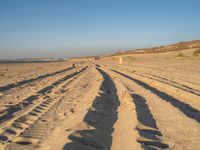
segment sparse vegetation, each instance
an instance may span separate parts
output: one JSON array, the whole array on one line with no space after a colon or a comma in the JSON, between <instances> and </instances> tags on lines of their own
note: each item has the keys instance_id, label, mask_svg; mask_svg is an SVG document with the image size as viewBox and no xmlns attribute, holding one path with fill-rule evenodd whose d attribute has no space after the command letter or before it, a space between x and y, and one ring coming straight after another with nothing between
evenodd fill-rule
<instances>
[{"instance_id":1,"label":"sparse vegetation","mask_svg":"<svg viewBox=\"0 0 200 150\"><path fill-rule=\"evenodd\" d=\"M177 57L184 57L186 56L182 53L180 53L175 56Z\"/></svg>"},{"instance_id":2,"label":"sparse vegetation","mask_svg":"<svg viewBox=\"0 0 200 150\"><path fill-rule=\"evenodd\" d=\"M136 59L136 58L129 56L125 57L125 60L130 61L132 61Z\"/></svg>"},{"instance_id":3,"label":"sparse vegetation","mask_svg":"<svg viewBox=\"0 0 200 150\"><path fill-rule=\"evenodd\" d=\"M197 50L193 52L193 56L198 57L196 56L200 56L200 49Z\"/></svg>"}]
</instances>

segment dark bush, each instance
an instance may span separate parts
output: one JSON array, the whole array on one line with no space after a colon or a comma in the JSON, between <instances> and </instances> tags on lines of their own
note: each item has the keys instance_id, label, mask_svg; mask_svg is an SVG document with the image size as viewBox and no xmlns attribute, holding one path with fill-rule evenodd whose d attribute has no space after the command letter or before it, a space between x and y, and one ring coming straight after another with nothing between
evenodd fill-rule
<instances>
[{"instance_id":1,"label":"dark bush","mask_svg":"<svg viewBox=\"0 0 200 150\"><path fill-rule=\"evenodd\" d=\"M195 56L195 57L200 55L200 49L197 50L193 52L193 56Z\"/></svg>"},{"instance_id":2,"label":"dark bush","mask_svg":"<svg viewBox=\"0 0 200 150\"><path fill-rule=\"evenodd\" d=\"M177 57L184 57L184 54L180 53L175 56Z\"/></svg>"}]
</instances>

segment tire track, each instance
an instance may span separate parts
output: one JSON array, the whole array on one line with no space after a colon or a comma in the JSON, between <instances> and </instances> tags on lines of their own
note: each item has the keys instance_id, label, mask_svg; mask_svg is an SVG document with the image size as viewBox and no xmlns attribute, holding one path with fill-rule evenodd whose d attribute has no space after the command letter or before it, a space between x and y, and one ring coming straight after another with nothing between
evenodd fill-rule
<instances>
[{"instance_id":1,"label":"tire track","mask_svg":"<svg viewBox=\"0 0 200 150\"><path fill-rule=\"evenodd\" d=\"M70 80L84 72L87 68L86 66L78 71L76 71L58 80L51 85L39 91L36 95L37 95L37 99L33 96L32 95L30 100L30 98L25 100L22 104L18 104L15 108L14 110L10 110L10 113L5 116L3 116L4 120L1 120L1 134L0 139L3 143L12 139L22 133L27 127L32 125L36 121L45 113L49 111L50 108L54 107L59 100L59 97L55 95L57 94L60 96L64 94L66 92L64 88L70 81Z\"/></svg>"},{"instance_id":2,"label":"tire track","mask_svg":"<svg viewBox=\"0 0 200 150\"><path fill-rule=\"evenodd\" d=\"M168 94L153 87L140 80L133 78L122 73L118 71L114 70L111 70L125 77L130 79L135 82L139 85L140 85L146 89L151 91L153 93L160 97L162 99L168 102L172 105L177 108L187 116L190 118L194 119L195 120L200 123L200 111L194 108L188 104L181 101L169 95Z\"/></svg>"},{"instance_id":3,"label":"tire track","mask_svg":"<svg viewBox=\"0 0 200 150\"><path fill-rule=\"evenodd\" d=\"M26 111L26 108L28 108L34 105L35 105L34 102L41 101L41 100L44 96L45 93L50 92L51 92L52 89L63 82L64 81L68 79L69 78L70 78L78 73L78 71L74 71L74 73L72 73L60 79L59 79L50 85L38 91L34 94L23 100L19 103L13 106L9 107L5 110L4 111L0 117L0 126L2 126L2 123L11 118L17 113L15 112L21 111L19 110Z\"/></svg>"},{"instance_id":4,"label":"tire track","mask_svg":"<svg viewBox=\"0 0 200 150\"><path fill-rule=\"evenodd\" d=\"M78 73L70 78L71 79L64 82L65 81L63 81L61 86L51 94L48 93L48 95L44 101L38 105L34 107L31 111L27 112L26 114L15 120L11 126L7 128L8 131L8 129L13 132L4 132L5 135L10 138L8 141L11 144L7 144L5 149L9 150L34 149L34 150L38 148L43 139L53 128L56 124L56 120L57 109L64 99L63 98L67 93L65 92L68 92L68 86L73 86L74 81L75 81L83 74L88 70L87 67L78 71Z\"/></svg>"},{"instance_id":5,"label":"tire track","mask_svg":"<svg viewBox=\"0 0 200 150\"><path fill-rule=\"evenodd\" d=\"M172 84L176 84L181 86L187 89L200 93L200 91L190 87L184 84L179 83L164 77L152 74L150 74L150 75L158 78L164 80L168 82L171 82Z\"/></svg>"},{"instance_id":6,"label":"tire track","mask_svg":"<svg viewBox=\"0 0 200 150\"><path fill-rule=\"evenodd\" d=\"M166 149L169 147L168 144L163 143L162 140L162 134L159 129L157 125L153 115L150 110L148 105L146 102L145 98L138 94L134 92L129 89L131 96L136 107L136 111L137 115L138 124L136 129L138 130L140 136L137 140L138 142L142 144L142 145L145 150L156 149Z\"/></svg>"},{"instance_id":7,"label":"tire track","mask_svg":"<svg viewBox=\"0 0 200 150\"><path fill-rule=\"evenodd\" d=\"M136 78L149 84L157 88L158 89L165 91L166 94L169 95L174 98L181 101L182 102L188 105L197 110L199 110L200 108L199 102L200 98L200 96L194 94L189 91L183 90L179 90L181 89L176 86L173 86L158 80L155 80L151 77L145 77L147 76L140 73L139 74L134 72L134 71L131 72L130 70L126 71L123 69L119 69L121 68L117 69L114 70L124 70L124 72L130 73L130 74L134 75L134 78ZM110 68L109 66L108 68Z\"/></svg>"},{"instance_id":8,"label":"tire track","mask_svg":"<svg viewBox=\"0 0 200 150\"><path fill-rule=\"evenodd\" d=\"M138 73L133 73L136 75L146 78L150 79L154 81L158 81L158 82L166 84L172 86L176 88L195 95L198 96L200 96L200 91L194 89L184 85L182 85L176 82L168 80L161 78L164 80L157 79L159 77L156 75L152 75L150 76ZM151 76L156 76L157 78L153 77Z\"/></svg>"},{"instance_id":9,"label":"tire track","mask_svg":"<svg viewBox=\"0 0 200 150\"><path fill-rule=\"evenodd\" d=\"M12 89L13 88L21 86L28 83L33 82L38 80L43 79L50 76L54 76L54 75L62 73L72 69L74 67L72 67L62 70L52 73L44 74L46 75L38 76L38 77L25 80L19 81L20 82L10 84L3 86L0 87L0 92Z\"/></svg>"},{"instance_id":10,"label":"tire track","mask_svg":"<svg viewBox=\"0 0 200 150\"><path fill-rule=\"evenodd\" d=\"M155 70L163 74L169 74L166 76L172 77L170 78L174 77L172 78L176 77L176 79L182 82L191 84L191 85L196 87L199 92L198 87L200 86L199 83L198 83L194 80L190 80L193 79L192 76L189 76L183 73L175 71L173 72L162 72L164 71L163 69L161 70L155 67L148 66L134 65L135 66L131 66L134 67L136 70L137 71L143 70L147 71L148 69L148 72L153 72L151 71L155 72ZM104 63L105 66L115 67L117 69L116 67L121 68L119 69L125 68L123 69L128 69L128 70L132 67L128 67L128 65L120 65L117 63L113 63L112 66L107 64L110 64L108 63L106 64ZM170 75L172 74L173 76Z\"/></svg>"},{"instance_id":11,"label":"tire track","mask_svg":"<svg viewBox=\"0 0 200 150\"><path fill-rule=\"evenodd\" d=\"M161 83L166 84L175 88L182 90L182 91L190 93L195 95L196 96L200 96L200 91L196 89L190 87L184 84L178 83L172 80L166 79L168 78L160 77L160 76L148 73L136 73L139 71L135 72L137 71L131 69L127 67L124 67L123 65L123 70L145 78L152 79L150 80L156 81ZM117 66L117 69L118 67L121 71L122 69L122 67L121 66ZM106 66L110 68L108 65L104 65Z\"/></svg>"},{"instance_id":12,"label":"tire track","mask_svg":"<svg viewBox=\"0 0 200 150\"><path fill-rule=\"evenodd\" d=\"M71 68L73 67L66 69L66 71L58 74L53 75L40 79L28 83L11 89L6 91L2 92L2 95L0 97L0 114L7 108L17 104L18 103L22 100L28 97L28 96L33 94L39 90L37 89L43 88L48 85L50 84L48 83L52 83L54 82L60 78L64 77L66 73L73 71L76 68Z\"/></svg>"},{"instance_id":13,"label":"tire track","mask_svg":"<svg viewBox=\"0 0 200 150\"><path fill-rule=\"evenodd\" d=\"M119 80L120 83L116 86L120 89L117 90L121 90L122 95L121 97L119 93L120 99L121 99L125 100L123 101L121 100L123 107L127 107L123 109L127 109L130 107L136 111L134 112L130 112L133 114L128 113L123 117L129 116L129 120L132 116L137 118L136 122L132 122L132 126L128 126L125 124L126 128L128 128L130 133L133 129L132 128L136 129L139 135L135 135L137 139L134 139L139 143L140 143L143 149L147 150L166 149L170 146L162 141L162 134L158 127L155 119L153 115L150 110L145 98L135 92L133 87L129 87L123 80ZM136 149L133 147L129 147L130 143L127 143L127 149ZM121 88L118 87L121 82ZM121 136L122 132L118 135ZM110 72L111 75L114 72ZM130 102L131 102L133 106L131 106ZM117 142L121 142L123 140L121 140ZM124 124L126 121L123 121ZM132 138L131 136L128 138ZM111 76L115 76L115 73L114 75ZM115 77L115 78L119 79L116 77ZM134 142L133 140L132 143ZM116 145L115 148L117 147Z\"/></svg>"},{"instance_id":14,"label":"tire track","mask_svg":"<svg viewBox=\"0 0 200 150\"><path fill-rule=\"evenodd\" d=\"M59 105L56 113L58 117L56 117L56 124L53 131L45 137L43 142L40 145L39 149L43 150L43 149L47 150L58 149L63 149L64 146L69 139L67 137L74 131L73 127L80 123L83 119L85 115L88 111L87 111L90 107L98 92L101 84L102 78L100 74L92 64L92 67L82 76L73 81L72 84L68 90L67 94L63 97L63 100Z\"/></svg>"},{"instance_id":15,"label":"tire track","mask_svg":"<svg viewBox=\"0 0 200 150\"><path fill-rule=\"evenodd\" d=\"M114 84L109 75L100 69L97 70L102 74L104 80L100 88L101 92L98 97L96 97L91 107L88 111L83 120L83 123L85 127L81 130L80 129L76 130L68 137L71 141L71 142L66 144L63 149L66 150L73 150L77 149L88 150L93 150L102 149L109 150L111 146L112 140L113 125L117 119L117 109L119 105L119 101L117 96L116 93L116 89Z\"/></svg>"},{"instance_id":16,"label":"tire track","mask_svg":"<svg viewBox=\"0 0 200 150\"><path fill-rule=\"evenodd\" d=\"M165 93L141 81L134 78L130 75L125 75L124 73L114 70L113 71L123 82L128 88L136 94L133 98L140 99L139 104L142 108L140 109L145 109L144 100L149 105L149 109L153 116L156 121L157 126L161 132L163 136L163 141L168 144L170 149L195 149L193 150L199 149L200 143L200 138L198 133L200 132L200 125L198 121L198 111L196 112L191 106L185 107L188 105L181 102L177 102L178 100L173 98ZM151 116L150 114L147 119L146 122ZM148 124L152 126L156 124ZM143 117L139 119L144 119ZM151 122L153 123L153 119ZM143 105L140 104L143 103ZM148 144L150 143L145 143Z\"/></svg>"}]
</instances>

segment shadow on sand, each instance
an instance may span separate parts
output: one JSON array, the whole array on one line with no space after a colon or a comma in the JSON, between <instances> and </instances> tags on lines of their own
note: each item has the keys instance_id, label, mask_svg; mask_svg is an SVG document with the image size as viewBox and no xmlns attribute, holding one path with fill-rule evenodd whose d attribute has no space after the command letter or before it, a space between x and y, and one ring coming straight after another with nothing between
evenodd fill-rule
<instances>
[{"instance_id":1,"label":"shadow on sand","mask_svg":"<svg viewBox=\"0 0 200 150\"><path fill-rule=\"evenodd\" d=\"M171 96L166 93L159 90L149 85L142 81L126 75L118 71L114 70L111 70L133 81L139 85L150 91L155 94L163 100L168 102L172 105L177 108L187 116L195 120L200 123L200 111L194 108L188 104L185 103Z\"/></svg>"},{"instance_id":2,"label":"shadow on sand","mask_svg":"<svg viewBox=\"0 0 200 150\"><path fill-rule=\"evenodd\" d=\"M135 104L136 108L137 120L138 120L140 124L137 127L138 132L141 138L137 140L138 142L142 144L142 147L146 150L164 149L170 147L166 144L162 143L162 140L161 142L160 138L162 135L157 126L156 121L153 116L150 110L149 109L148 105L143 97L137 94L132 94L133 101Z\"/></svg>"},{"instance_id":3,"label":"shadow on sand","mask_svg":"<svg viewBox=\"0 0 200 150\"><path fill-rule=\"evenodd\" d=\"M88 127L81 130L75 130L68 138L72 141L71 143L67 143L63 148L63 150L97 150L95 149L102 150L109 150L111 146L112 140L112 138L113 126L117 119L117 109L119 105L119 100L116 91L115 85L111 79L108 74L97 68L98 70L102 75L104 79L100 88L101 92L100 95L95 98L91 107L88 111L88 112L85 116L83 121L84 121Z\"/></svg>"}]
</instances>

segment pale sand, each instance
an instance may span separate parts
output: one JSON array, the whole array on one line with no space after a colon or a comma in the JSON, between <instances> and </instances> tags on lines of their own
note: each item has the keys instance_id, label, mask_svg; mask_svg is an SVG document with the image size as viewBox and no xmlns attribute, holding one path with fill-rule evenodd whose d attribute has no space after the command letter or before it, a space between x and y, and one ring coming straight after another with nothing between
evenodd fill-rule
<instances>
[{"instance_id":1,"label":"pale sand","mask_svg":"<svg viewBox=\"0 0 200 150\"><path fill-rule=\"evenodd\" d=\"M182 51L173 51L164 53L130 54L123 55L123 64L118 64L118 56L108 57L104 57L100 60L88 59L76 59L64 62L44 63L20 63L0 64L0 149L13 150L31 149L50 150L135 150L145 149L149 150L153 149L200 150L200 57L193 57L192 54L195 49L187 49ZM176 57L180 52L184 54L184 57Z\"/></svg>"}]
</instances>

